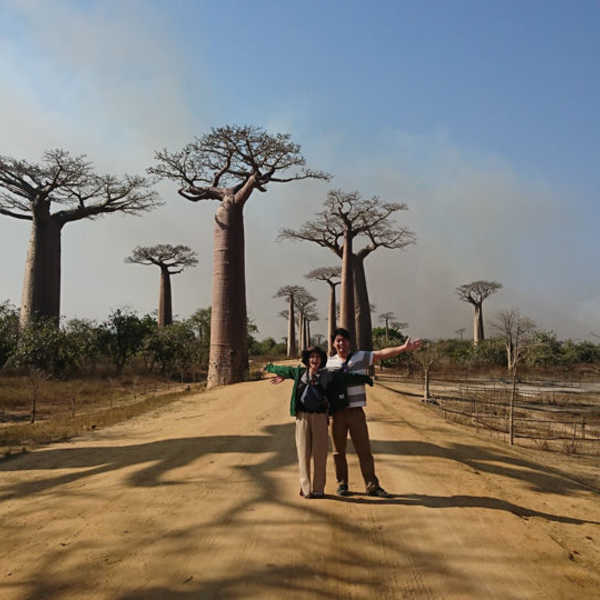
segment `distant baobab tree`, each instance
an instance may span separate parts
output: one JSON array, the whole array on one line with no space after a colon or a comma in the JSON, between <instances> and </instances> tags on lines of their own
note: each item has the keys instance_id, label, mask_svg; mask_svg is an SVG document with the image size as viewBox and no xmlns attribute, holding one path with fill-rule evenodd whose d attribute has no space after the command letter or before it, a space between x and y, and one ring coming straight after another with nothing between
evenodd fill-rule
<instances>
[{"instance_id":1,"label":"distant baobab tree","mask_svg":"<svg viewBox=\"0 0 600 600\"><path fill-rule=\"evenodd\" d=\"M395 318L395 314L392 312L387 312L379 315L379 321L384 322L385 328L385 338L386 344L389 344L389 327L391 320Z\"/></svg>"},{"instance_id":2,"label":"distant baobab tree","mask_svg":"<svg viewBox=\"0 0 600 600\"><path fill-rule=\"evenodd\" d=\"M147 265L154 265L160 268L160 282L158 316L158 326L163 327L172 323L172 304L171 275L179 274L187 267L196 266L198 262L195 252L185 245L158 244L150 247L136 246L131 255L124 260L128 263Z\"/></svg>"},{"instance_id":3,"label":"distant baobab tree","mask_svg":"<svg viewBox=\"0 0 600 600\"><path fill-rule=\"evenodd\" d=\"M296 312L295 307L295 298L307 293L305 289L302 286L294 285L280 287L274 297L277 298L285 298L288 302L288 308L285 314L287 314L288 324L287 347L287 358L294 358L298 355L295 328L295 316ZM279 315L284 317L284 311Z\"/></svg>"},{"instance_id":4,"label":"distant baobab tree","mask_svg":"<svg viewBox=\"0 0 600 600\"><path fill-rule=\"evenodd\" d=\"M296 295L296 305L298 316L298 318L299 351L304 351L309 345L309 324L310 320L317 320L318 318L314 304L316 299L304 289L303 293Z\"/></svg>"},{"instance_id":5,"label":"distant baobab tree","mask_svg":"<svg viewBox=\"0 0 600 600\"><path fill-rule=\"evenodd\" d=\"M248 369L248 350L243 208L254 191L266 192L269 184L311 179L328 180L329 174L305 168L305 160L300 151L300 146L292 142L289 134L270 134L260 127L231 125L216 128L177 151L169 152L165 149L155 153L156 165L148 169L148 173L179 183L179 195L191 201L214 200L219 202L215 217L213 271L211 338L207 387L241 381Z\"/></svg>"},{"instance_id":6,"label":"distant baobab tree","mask_svg":"<svg viewBox=\"0 0 600 600\"><path fill-rule=\"evenodd\" d=\"M492 281L484 281L480 280L459 286L456 290L459 297L462 301L472 304L474 308L474 336L473 341L474 345L485 339L484 335L483 314L482 306L485 299L497 291L502 288L502 284Z\"/></svg>"},{"instance_id":7,"label":"distant baobab tree","mask_svg":"<svg viewBox=\"0 0 600 600\"><path fill-rule=\"evenodd\" d=\"M340 324L351 333L351 340L362 349L372 349L372 329L370 309L364 264L365 258L378 248L400 249L416 242L414 233L405 228L392 227L388 221L395 212L408 209L405 203L384 203L376 196L369 199L362 198L358 192L347 193L340 190L333 190L328 193L323 210L317 213L317 219L305 223L299 230L283 229L278 238L285 239L309 241L330 249L342 259L340 302L341 307ZM353 243L358 236L366 238L368 244L354 252Z\"/></svg>"},{"instance_id":8,"label":"distant baobab tree","mask_svg":"<svg viewBox=\"0 0 600 600\"><path fill-rule=\"evenodd\" d=\"M20 318L21 326L25 326L38 317L50 318L58 322L60 313L61 265L61 236L63 227L68 223L84 219L91 219L110 213L138 214L156 207L160 203L156 192L150 188L150 182L143 177L126 175L120 178L113 175L97 175L84 155L74 156L64 149L54 149L45 152L40 164L0 155L0 214L10 217L31 222L31 234L26 262Z\"/></svg>"},{"instance_id":9,"label":"distant baobab tree","mask_svg":"<svg viewBox=\"0 0 600 600\"><path fill-rule=\"evenodd\" d=\"M305 344L304 349L312 345L312 339L310 326L312 322L319 321L319 316L315 306L308 306L304 313L305 340Z\"/></svg>"},{"instance_id":10,"label":"distant baobab tree","mask_svg":"<svg viewBox=\"0 0 600 600\"><path fill-rule=\"evenodd\" d=\"M408 327L408 323L406 322L392 321L396 318L393 312L387 312L379 315L379 321L384 322L385 330L385 336L386 344L390 343L389 342L389 333L390 327L395 330L400 331Z\"/></svg>"},{"instance_id":11,"label":"distant baobab tree","mask_svg":"<svg viewBox=\"0 0 600 600\"><path fill-rule=\"evenodd\" d=\"M304 276L307 278L313 280L325 281L329 286L330 290L328 310L328 354L333 355L333 345L332 343L333 333L336 327L336 298L335 287L340 284L341 270L341 266L334 266L332 267L321 267L313 270Z\"/></svg>"},{"instance_id":12,"label":"distant baobab tree","mask_svg":"<svg viewBox=\"0 0 600 600\"><path fill-rule=\"evenodd\" d=\"M312 338L314 342L316 345L321 346L325 337L323 334L313 334Z\"/></svg>"},{"instance_id":13,"label":"distant baobab tree","mask_svg":"<svg viewBox=\"0 0 600 600\"><path fill-rule=\"evenodd\" d=\"M466 328L460 328L454 331L459 336L461 341L463 340L464 334L466 332Z\"/></svg>"}]
</instances>

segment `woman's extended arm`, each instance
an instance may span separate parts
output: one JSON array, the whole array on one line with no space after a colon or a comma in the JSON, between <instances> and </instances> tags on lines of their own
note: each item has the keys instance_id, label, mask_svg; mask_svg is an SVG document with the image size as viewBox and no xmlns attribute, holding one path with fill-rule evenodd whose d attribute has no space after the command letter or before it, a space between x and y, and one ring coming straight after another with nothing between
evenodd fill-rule
<instances>
[{"instance_id":1,"label":"woman's extended arm","mask_svg":"<svg viewBox=\"0 0 600 600\"><path fill-rule=\"evenodd\" d=\"M267 364L264 370L267 372L276 374L277 376L285 378L294 378L296 374L298 367L292 367L280 365L275 365L271 363Z\"/></svg>"}]
</instances>

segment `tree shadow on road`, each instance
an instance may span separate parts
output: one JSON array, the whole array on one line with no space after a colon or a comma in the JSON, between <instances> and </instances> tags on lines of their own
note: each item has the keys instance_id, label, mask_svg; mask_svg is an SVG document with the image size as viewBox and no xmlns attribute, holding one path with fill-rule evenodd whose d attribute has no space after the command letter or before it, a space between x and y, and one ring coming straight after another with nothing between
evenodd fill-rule
<instances>
[{"instance_id":1,"label":"tree shadow on road","mask_svg":"<svg viewBox=\"0 0 600 600\"><path fill-rule=\"evenodd\" d=\"M307 501L281 493L281 469L295 466L296 456L293 439L293 422L263 427L263 435L215 435L169 439L131 445L48 448L0 464L0 472L52 471L66 469L78 469L33 481L18 482L0 487L2 497L16 499L55 490L62 498L78 491L61 486L96 475L124 469L123 484L130 488L168 485L199 486L192 478L177 479L176 470L202 458L197 467L200 476L214 455L232 453L241 455L239 464L229 463L219 482L211 481L226 491L224 497L214 496L218 512L209 519L200 514L191 526L171 528L167 520L158 524L159 531L146 530L142 541L121 536L119 544L108 547L100 540L91 538L43 553L34 578L19 581L20 588L29 590L26 597L35 600L59 598L86 589L85 577L91 561L113 560L106 552L119 553L115 560L137 560L137 555L156 545L152 558L159 556L174 570L167 585L154 579L133 581L111 594L116 600L139 600L254 597L288 595L332 600L352 588L354 598L391 597L397 592L398 572L409 583L413 600L434 596L427 586L428 575L444 581L457 597L478 597L474 583L444 560L445 547L426 552L412 546L401 536L374 528L369 520L349 519L346 510L331 510L330 501ZM488 466L501 474L528 480L526 468L542 477L540 466L468 445L444 447L422 442L375 440L372 447L376 455L428 456L459 461L483 472ZM435 509L469 507L507 511L525 518L534 516L563 523L590 523L586 521L535 511L495 498L468 496L431 496L412 494L383 499L363 497L335 498L345 502L407 506L425 506ZM270 562L235 564L225 573L206 572L196 566L180 578L180 568L193 554L200 565L218 555L220 544L204 541L213 539L233 545L252 540L253 545L270 548ZM424 526L425 517L390 508L390 516L401 531ZM247 511L260 504L285 510L276 517L267 516L253 520ZM338 549L325 565L318 561L320 538ZM291 540L285 536L291 523L309 527L310 534ZM236 497L235 478L238 473L252 482L245 494ZM465 563L477 559L477 548L452 548L452 553L464 553ZM7 524L7 535L18 533L19 518ZM554 479L538 481L556 491ZM316 556L314 561L300 563L293 558ZM499 582L504 575L494 571L488 576ZM71 533L69 522L64 521L65 538ZM562 493L567 493L573 483L565 482ZM29 504L26 510L46 510ZM57 577L56 565L64 565Z\"/></svg>"},{"instance_id":2,"label":"tree shadow on road","mask_svg":"<svg viewBox=\"0 0 600 600\"><path fill-rule=\"evenodd\" d=\"M267 452L267 457L258 465L240 465L241 470L250 471L272 470L292 464L297 460L293 440L293 423L264 427L265 435L223 435L168 439L153 442L120 446L91 446L67 448L50 448L41 450L6 461L0 462L0 472L48 471L70 469L80 469L76 471L0 487L0 499L17 498L47 491L58 486L78 481L99 474L140 465L140 469L127 476L125 483L131 486L156 486L185 484L187 481L164 480L166 474L207 455L227 453L259 454Z\"/></svg>"}]
</instances>

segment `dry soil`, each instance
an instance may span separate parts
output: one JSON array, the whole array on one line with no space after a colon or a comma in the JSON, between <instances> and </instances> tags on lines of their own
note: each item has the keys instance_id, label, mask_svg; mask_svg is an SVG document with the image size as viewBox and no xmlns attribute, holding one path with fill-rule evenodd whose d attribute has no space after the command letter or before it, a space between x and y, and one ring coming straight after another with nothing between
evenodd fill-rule
<instances>
[{"instance_id":1,"label":"dry soil","mask_svg":"<svg viewBox=\"0 0 600 600\"><path fill-rule=\"evenodd\" d=\"M462 427L448 423L413 397L404 397L377 386L369 391L367 414L378 476L393 497L385 499L366 497L354 454L350 461L352 497L336 498L332 459L328 465L327 498L308 500L299 497L293 421L288 414L290 382L274 386L265 381L235 385L199 394L114 427L0 462L0 596L2 600L44 599L186 600L211 598L422 599L600 599L600 492L573 479L577 457L548 465L542 452L509 448L501 442L484 439Z\"/></svg>"}]
</instances>

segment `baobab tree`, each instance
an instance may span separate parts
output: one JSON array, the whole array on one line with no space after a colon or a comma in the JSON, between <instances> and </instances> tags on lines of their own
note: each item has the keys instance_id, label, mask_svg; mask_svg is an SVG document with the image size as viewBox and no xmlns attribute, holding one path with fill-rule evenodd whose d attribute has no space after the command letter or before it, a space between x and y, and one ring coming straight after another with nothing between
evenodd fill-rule
<instances>
[{"instance_id":1,"label":"baobab tree","mask_svg":"<svg viewBox=\"0 0 600 600\"><path fill-rule=\"evenodd\" d=\"M330 290L328 309L328 354L333 355L333 342L332 344L333 333L336 327L336 294L335 290L336 286L340 284L341 269L338 265L333 267L321 267L313 270L304 276L308 279L326 282L329 286Z\"/></svg>"},{"instance_id":2,"label":"baobab tree","mask_svg":"<svg viewBox=\"0 0 600 600\"><path fill-rule=\"evenodd\" d=\"M389 344L389 329L391 324L393 328L398 330L406 328L408 325L408 323L403 323L392 320L395 319L395 314L392 312L387 312L379 315L379 321L384 322L385 328L385 338L386 344Z\"/></svg>"},{"instance_id":3,"label":"baobab tree","mask_svg":"<svg viewBox=\"0 0 600 600\"><path fill-rule=\"evenodd\" d=\"M38 317L54 319L57 323L60 315L61 261L61 236L63 227L68 223L84 219L91 219L110 213L138 214L156 207L159 203L157 193L151 189L149 181L143 177L126 175L120 178L112 175L97 175L84 155L74 156L64 149L55 149L44 152L41 163L35 163L6 156L0 156L0 214L10 217L31 222L31 233L26 263L20 319L22 328Z\"/></svg>"},{"instance_id":4,"label":"baobab tree","mask_svg":"<svg viewBox=\"0 0 600 600\"><path fill-rule=\"evenodd\" d=\"M463 337L466 330L466 328L460 328L454 331L459 336L461 341L463 340Z\"/></svg>"},{"instance_id":5,"label":"baobab tree","mask_svg":"<svg viewBox=\"0 0 600 600\"><path fill-rule=\"evenodd\" d=\"M367 256L380 247L391 249L402 249L415 242L415 234L406 228L393 227L389 220L392 215L400 210L408 210L405 203L384 203L376 196L369 199L362 198L358 192L346 193L340 190L331 190L324 203L325 209L319 212L316 219L305 223L299 230L283 229L279 235L280 239L309 241L331 250L342 259L340 302L341 307L340 324L351 333L351 340L362 349L372 349L372 336L371 311L365 274L364 263ZM367 239L367 245L354 252L353 243L357 235Z\"/></svg>"},{"instance_id":6,"label":"baobab tree","mask_svg":"<svg viewBox=\"0 0 600 600\"><path fill-rule=\"evenodd\" d=\"M312 345L312 339L310 326L312 322L315 322L319 320L319 316L315 306L311 305L306 308L303 316L305 332L305 345L304 350Z\"/></svg>"},{"instance_id":7,"label":"baobab tree","mask_svg":"<svg viewBox=\"0 0 600 600\"><path fill-rule=\"evenodd\" d=\"M317 320L315 303L316 299L305 290L303 292L296 295L296 307L298 318L299 351L305 351L309 344L308 335L308 322L311 320Z\"/></svg>"},{"instance_id":8,"label":"baobab tree","mask_svg":"<svg viewBox=\"0 0 600 600\"><path fill-rule=\"evenodd\" d=\"M294 285L288 285L280 288L274 296L274 298L285 298L288 302L288 308L285 312L288 323L287 348L287 358L293 358L297 356L297 347L295 331L295 298L308 292L302 286ZM283 316L282 312L279 316Z\"/></svg>"},{"instance_id":9,"label":"baobab tree","mask_svg":"<svg viewBox=\"0 0 600 600\"><path fill-rule=\"evenodd\" d=\"M502 284L492 281L484 281L480 280L459 286L456 290L459 297L462 301L472 304L474 308L474 333L473 344L476 346L480 341L485 339L484 335L483 314L482 306L485 299L497 291L502 288Z\"/></svg>"},{"instance_id":10,"label":"baobab tree","mask_svg":"<svg viewBox=\"0 0 600 600\"><path fill-rule=\"evenodd\" d=\"M216 128L177 151L171 152L164 149L155 153L156 165L148 169L148 173L179 183L178 193L184 198L193 202L204 200L215 200L219 202L215 217L213 271L211 339L207 387L241 381L248 368L247 321L243 208L254 191L267 192L267 185L308 179L329 180L329 174L305 168L305 160L300 151L300 146L292 142L289 134L269 134L264 129L252 126L225 126Z\"/></svg>"},{"instance_id":11,"label":"baobab tree","mask_svg":"<svg viewBox=\"0 0 600 600\"><path fill-rule=\"evenodd\" d=\"M172 304L171 275L179 274L187 267L195 266L198 262L195 252L185 245L161 244L149 247L136 246L131 255L124 260L128 263L147 265L154 265L160 268L161 275L160 280L158 317L158 326L161 327L172 324Z\"/></svg>"},{"instance_id":12,"label":"baobab tree","mask_svg":"<svg viewBox=\"0 0 600 600\"><path fill-rule=\"evenodd\" d=\"M394 321L395 315L391 312L379 314L379 320L385 323L385 336L386 344L389 344L389 333L390 327L395 330L399 332L403 329L407 329L409 323L405 322Z\"/></svg>"}]
</instances>

